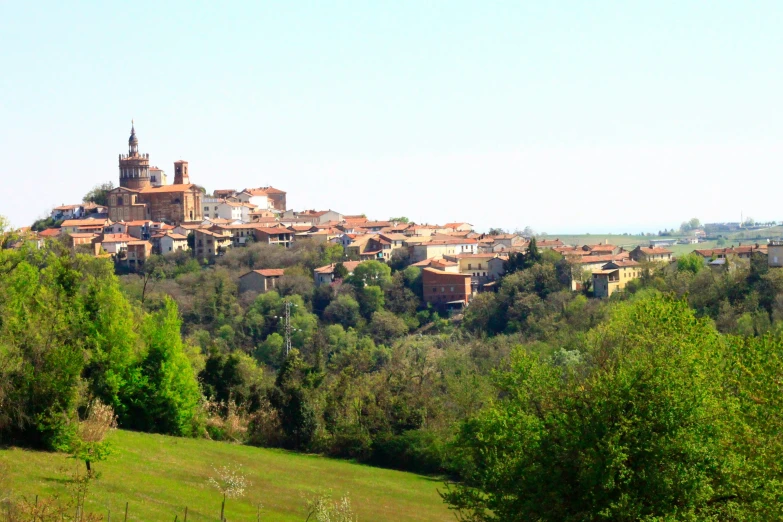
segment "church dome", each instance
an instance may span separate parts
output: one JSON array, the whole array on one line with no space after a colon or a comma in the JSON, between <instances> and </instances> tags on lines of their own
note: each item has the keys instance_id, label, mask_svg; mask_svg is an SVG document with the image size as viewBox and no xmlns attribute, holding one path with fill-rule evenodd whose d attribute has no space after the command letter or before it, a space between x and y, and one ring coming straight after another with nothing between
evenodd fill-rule
<instances>
[{"instance_id":1,"label":"church dome","mask_svg":"<svg viewBox=\"0 0 783 522\"><path fill-rule=\"evenodd\" d=\"M129 145L138 145L138 139L135 133L135 128L132 124L131 134L129 138Z\"/></svg>"}]
</instances>

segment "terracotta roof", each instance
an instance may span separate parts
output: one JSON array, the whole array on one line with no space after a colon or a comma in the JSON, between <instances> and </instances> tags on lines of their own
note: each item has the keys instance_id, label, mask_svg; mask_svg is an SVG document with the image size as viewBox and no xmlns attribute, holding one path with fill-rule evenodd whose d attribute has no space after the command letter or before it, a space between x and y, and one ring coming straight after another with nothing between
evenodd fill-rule
<instances>
[{"instance_id":1,"label":"terracotta roof","mask_svg":"<svg viewBox=\"0 0 783 522\"><path fill-rule=\"evenodd\" d=\"M329 274L334 272L335 264L332 264L317 268L313 271L320 274ZM352 273L355 269L362 261L347 261L342 264L349 271L347 272Z\"/></svg>"},{"instance_id":2,"label":"terracotta roof","mask_svg":"<svg viewBox=\"0 0 783 522\"><path fill-rule=\"evenodd\" d=\"M60 235L61 231L61 229L55 228L48 228L38 233L39 237L56 237Z\"/></svg>"},{"instance_id":3,"label":"terracotta roof","mask_svg":"<svg viewBox=\"0 0 783 522\"><path fill-rule=\"evenodd\" d=\"M259 196L273 194L285 194L285 192L270 186L271 187L247 188L241 191L247 193L253 196Z\"/></svg>"},{"instance_id":4,"label":"terracotta roof","mask_svg":"<svg viewBox=\"0 0 783 522\"><path fill-rule=\"evenodd\" d=\"M101 242L105 243L128 242L135 241L135 238L126 234L104 234L103 238L102 238Z\"/></svg>"},{"instance_id":5,"label":"terracotta roof","mask_svg":"<svg viewBox=\"0 0 783 522\"><path fill-rule=\"evenodd\" d=\"M638 250L647 255L666 254L671 254L671 251L662 247L646 247L638 246Z\"/></svg>"},{"instance_id":6,"label":"terracotta roof","mask_svg":"<svg viewBox=\"0 0 783 522\"><path fill-rule=\"evenodd\" d=\"M542 239L537 239L536 243L538 247L547 246L563 246L563 242L561 240L557 239L552 240Z\"/></svg>"},{"instance_id":7,"label":"terracotta roof","mask_svg":"<svg viewBox=\"0 0 783 522\"><path fill-rule=\"evenodd\" d=\"M125 225L130 226L143 226L148 224L149 222L151 225L152 221L150 220L136 220L132 221L124 222Z\"/></svg>"},{"instance_id":8,"label":"terracotta roof","mask_svg":"<svg viewBox=\"0 0 783 522\"><path fill-rule=\"evenodd\" d=\"M76 238L91 238L98 237L98 234L90 233L74 233L69 235L71 236L69 237Z\"/></svg>"},{"instance_id":9,"label":"terracotta roof","mask_svg":"<svg viewBox=\"0 0 783 522\"><path fill-rule=\"evenodd\" d=\"M289 229L282 227L275 228L265 227L255 227L255 230L271 235L276 235L290 233Z\"/></svg>"},{"instance_id":10,"label":"terracotta roof","mask_svg":"<svg viewBox=\"0 0 783 522\"><path fill-rule=\"evenodd\" d=\"M624 260L619 260L611 261L609 262L619 267L626 267L639 266L641 265L637 262L633 260L629 259L622 259ZM609 264L608 262L607 265Z\"/></svg>"},{"instance_id":11,"label":"terracotta roof","mask_svg":"<svg viewBox=\"0 0 783 522\"><path fill-rule=\"evenodd\" d=\"M430 268L424 268L423 271L440 276L458 277L471 278L471 274L465 274L454 272L445 272L441 270Z\"/></svg>"},{"instance_id":12,"label":"terracotta roof","mask_svg":"<svg viewBox=\"0 0 783 522\"><path fill-rule=\"evenodd\" d=\"M157 187L147 187L139 191L144 194L167 193L182 193L190 190L196 187L194 184L174 184L170 185L164 185Z\"/></svg>"},{"instance_id":13,"label":"terracotta roof","mask_svg":"<svg viewBox=\"0 0 783 522\"><path fill-rule=\"evenodd\" d=\"M484 259L489 258L489 259L493 258L498 257L498 254L493 252L486 253L469 253L453 254L448 256L461 259L466 258L474 259L477 258Z\"/></svg>"},{"instance_id":14,"label":"terracotta roof","mask_svg":"<svg viewBox=\"0 0 783 522\"><path fill-rule=\"evenodd\" d=\"M199 234L211 235L211 236L229 240L232 240L232 237L230 233L229 234L221 233L224 232L229 232L226 230L222 230L219 232L207 229L196 229L194 233Z\"/></svg>"},{"instance_id":15,"label":"terracotta roof","mask_svg":"<svg viewBox=\"0 0 783 522\"><path fill-rule=\"evenodd\" d=\"M81 219L79 220L66 220L62 222L61 227L69 227L96 226L103 226L107 220L99 219Z\"/></svg>"},{"instance_id":16,"label":"terracotta roof","mask_svg":"<svg viewBox=\"0 0 783 522\"><path fill-rule=\"evenodd\" d=\"M453 223L446 223L443 228L457 228L463 225L467 225L472 227L472 225L466 222L455 222Z\"/></svg>"},{"instance_id":17,"label":"terracotta roof","mask_svg":"<svg viewBox=\"0 0 783 522\"><path fill-rule=\"evenodd\" d=\"M256 273L261 275L265 277L279 277L284 275L284 269L257 269L259 270L254 270L245 274L239 277L244 277L252 273Z\"/></svg>"},{"instance_id":18,"label":"terracotta roof","mask_svg":"<svg viewBox=\"0 0 783 522\"><path fill-rule=\"evenodd\" d=\"M625 252L615 255L601 255L583 256L577 260L577 264L587 264L604 263L622 261L628 258L627 252Z\"/></svg>"},{"instance_id":19,"label":"terracotta roof","mask_svg":"<svg viewBox=\"0 0 783 522\"><path fill-rule=\"evenodd\" d=\"M431 262L431 266L441 266L445 267L452 266L457 266L457 263L443 259L436 259Z\"/></svg>"},{"instance_id":20,"label":"terracotta roof","mask_svg":"<svg viewBox=\"0 0 783 522\"><path fill-rule=\"evenodd\" d=\"M458 238L447 239L436 239L423 244L428 245L446 245L453 244L457 245L466 244L477 244L477 239L467 238L462 239Z\"/></svg>"},{"instance_id":21,"label":"terracotta roof","mask_svg":"<svg viewBox=\"0 0 783 522\"><path fill-rule=\"evenodd\" d=\"M158 235L152 237L163 237L167 236L175 240L187 240L187 236L171 232L169 232Z\"/></svg>"},{"instance_id":22,"label":"terracotta roof","mask_svg":"<svg viewBox=\"0 0 783 522\"><path fill-rule=\"evenodd\" d=\"M361 228L368 228L389 227L394 225L391 222L387 221L367 221L358 226Z\"/></svg>"}]
</instances>

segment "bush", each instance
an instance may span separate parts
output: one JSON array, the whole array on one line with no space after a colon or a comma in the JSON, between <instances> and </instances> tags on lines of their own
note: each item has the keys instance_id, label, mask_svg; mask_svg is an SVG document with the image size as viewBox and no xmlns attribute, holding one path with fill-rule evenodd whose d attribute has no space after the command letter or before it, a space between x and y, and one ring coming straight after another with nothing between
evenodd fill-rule
<instances>
[{"instance_id":1,"label":"bush","mask_svg":"<svg viewBox=\"0 0 783 522\"><path fill-rule=\"evenodd\" d=\"M370 462L375 465L388 468L427 474L443 473L444 451L444 444L437 434L426 430L410 430L398 435L379 436L373 443Z\"/></svg>"}]
</instances>

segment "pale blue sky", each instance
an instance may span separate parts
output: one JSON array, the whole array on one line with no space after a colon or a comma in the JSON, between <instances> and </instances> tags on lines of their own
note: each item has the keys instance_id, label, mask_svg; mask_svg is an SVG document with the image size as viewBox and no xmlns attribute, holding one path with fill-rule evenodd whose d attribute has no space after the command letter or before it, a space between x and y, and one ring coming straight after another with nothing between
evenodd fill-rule
<instances>
[{"instance_id":1,"label":"pale blue sky","mask_svg":"<svg viewBox=\"0 0 783 522\"><path fill-rule=\"evenodd\" d=\"M287 190L289 206L368 214L379 219L402 214L421 222L469 221L479 228L529 226L550 232L659 230L696 215L704 221L738 220L741 211L758 219L783 220L778 198L783 144L783 30L783 2L597 2L484 2L434 1L388 2L0 2L0 150L3 186L0 211L18 225L27 224L55 204L77 202L92 185L117 178L117 155L126 151L131 118L135 119L141 150L171 175L174 160L188 159L193 181L211 189L271 185Z\"/></svg>"}]
</instances>

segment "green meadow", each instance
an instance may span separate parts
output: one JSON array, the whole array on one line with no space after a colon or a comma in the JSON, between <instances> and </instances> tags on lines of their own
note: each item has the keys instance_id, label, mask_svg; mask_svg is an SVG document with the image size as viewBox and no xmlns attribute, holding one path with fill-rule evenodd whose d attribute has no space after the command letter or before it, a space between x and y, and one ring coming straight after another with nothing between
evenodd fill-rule
<instances>
[{"instance_id":1,"label":"green meadow","mask_svg":"<svg viewBox=\"0 0 783 522\"><path fill-rule=\"evenodd\" d=\"M306 498L330 490L334 499L347 494L360 521L436 521L455 520L437 493L444 485L436 478L377 468L321 457L198 439L189 439L122 431L110 434L114 454L107 460L93 465L101 476L92 482L87 497L87 510L106 516L111 509L111 520L123 520L126 501L128 505L128 520L147 521L182 520L188 506L188 521L213 521L219 518L222 496L207 480L215 474L213 467L240 465L251 484L242 498L227 500L225 517L230 521L257 521L258 503L263 504L260 520L289 521L304 521L307 515ZM68 484L77 468L83 474L82 465L62 454L32 451L16 448L0 449L0 497L68 497Z\"/></svg>"}]
</instances>

